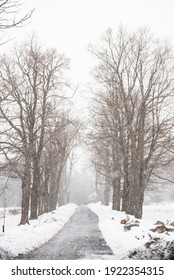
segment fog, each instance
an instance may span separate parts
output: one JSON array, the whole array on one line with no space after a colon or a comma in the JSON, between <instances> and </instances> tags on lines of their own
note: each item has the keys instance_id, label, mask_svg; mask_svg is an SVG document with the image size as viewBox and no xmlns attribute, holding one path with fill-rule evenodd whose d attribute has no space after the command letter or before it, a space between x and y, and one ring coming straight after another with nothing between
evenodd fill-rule
<instances>
[{"instance_id":1,"label":"fog","mask_svg":"<svg viewBox=\"0 0 174 280\"><path fill-rule=\"evenodd\" d=\"M20 207L21 205L21 180L12 178L9 178L9 179L3 176L0 176L0 207Z\"/></svg>"},{"instance_id":2,"label":"fog","mask_svg":"<svg viewBox=\"0 0 174 280\"><path fill-rule=\"evenodd\" d=\"M95 192L95 178L89 156L87 153L87 148L82 146L76 150L76 161L74 164L68 188L69 192L69 202L77 204L87 204L91 202L96 202L97 198ZM0 207L20 207L21 201L21 180L17 179L10 178L7 183L7 178L1 175L0 180ZM174 184L155 178L154 177L145 193L145 197L144 204L157 203L168 201L174 201Z\"/></svg>"}]
</instances>

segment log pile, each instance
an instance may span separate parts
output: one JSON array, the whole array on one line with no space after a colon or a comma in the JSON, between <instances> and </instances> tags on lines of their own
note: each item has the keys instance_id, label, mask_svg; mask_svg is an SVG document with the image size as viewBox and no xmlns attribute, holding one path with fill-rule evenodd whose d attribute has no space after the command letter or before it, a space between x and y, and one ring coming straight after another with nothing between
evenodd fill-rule
<instances>
[{"instance_id":1,"label":"log pile","mask_svg":"<svg viewBox=\"0 0 174 280\"><path fill-rule=\"evenodd\" d=\"M121 224L125 226L123 227L125 231L127 231L131 230L132 227L139 227L139 221L137 220L133 221L135 220L130 220L129 216L127 216L127 218L121 220L120 223Z\"/></svg>"},{"instance_id":2,"label":"log pile","mask_svg":"<svg viewBox=\"0 0 174 280\"><path fill-rule=\"evenodd\" d=\"M164 222L157 220L159 221L156 221L155 225L154 223L155 227L149 230L153 231L151 232L162 233L166 232L166 233L174 231L174 222L167 223L165 224Z\"/></svg>"},{"instance_id":3,"label":"log pile","mask_svg":"<svg viewBox=\"0 0 174 280\"><path fill-rule=\"evenodd\" d=\"M174 230L174 222L170 222L164 223L163 221L157 220L154 225L154 227L149 230L155 233L164 233L173 232ZM139 227L139 223L141 223L137 220L130 220L129 216L127 216L127 217L121 220L120 222L123 226L124 231L128 231L131 230L132 227Z\"/></svg>"}]
</instances>

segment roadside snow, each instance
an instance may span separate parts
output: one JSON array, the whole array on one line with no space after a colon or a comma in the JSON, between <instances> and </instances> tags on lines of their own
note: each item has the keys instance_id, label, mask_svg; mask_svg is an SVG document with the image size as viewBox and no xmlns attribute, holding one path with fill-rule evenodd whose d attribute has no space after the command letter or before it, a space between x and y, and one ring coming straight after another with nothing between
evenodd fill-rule
<instances>
[{"instance_id":1,"label":"roadside snow","mask_svg":"<svg viewBox=\"0 0 174 280\"><path fill-rule=\"evenodd\" d=\"M38 247L46 242L54 236L59 230L63 228L64 224L68 221L73 214L77 206L78 205L72 204L67 204L67 205L60 207L56 210L52 212L43 214L36 220L30 221L30 225L26 224L26 225L17 226L20 220L20 215L11 215L7 214L5 228L5 234L0 233L0 250L7 252L10 257L15 257L20 254L24 254ZM3 221L2 214L0 217L0 230L2 229Z\"/></svg>"},{"instance_id":2,"label":"roadside snow","mask_svg":"<svg viewBox=\"0 0 174 280\"><path fill-rule=\"evenodd\" d=\"M174 204L164 204L144 206L144 210L143 219L139 220L139 227L132 227L130 231L125 231L124 226L119 222L123 219L127 218L124 212L114 211L111 209L111 205L106 207L100 204L102 203L93 203L88 205L91 210L96 213L99 219L99 227L107 243L112 250L114 254L116 259L122 259L127 256L131 252L135 250L141 250L145 249L145 243L149 242L151 238L155 238L156 237L166 241L170 241L174 240L174 232L164 233L155 233L150 230L155 227L154 225L157 220L163 221L166 225L169 221L174 221L174 215L173 217L174 209ZM133 216L129 216L129 220L137 220Z\"/></svg>"},{"instance_id":3,"label":"roadside snow","mask_svg":"<svg viewBox=\"0 0 174 280\"><path fill-rule=\"evenodd\" d=\"M157 247L157 255L159 251L159 246L164 252L166 242L174 240L174 231L172 232L158 234L151 231L156 221L159 220L168 225L170 221L174 221L174 204L167 203L144 206L144 210L143 219L139 220L139 227L132 227L130 231L125 231L124 226L119 222L127 217L124 212L112 211L111 205L107 207L102 205L99 203L93 203L88 205L91 210L99 216L99 227L107 243L113 251L114 259L125 259L129 254L135 250L140 253L134 258L140 258L143 250L147 256L147 260L151 258L144 245L152 239L157 238L161 239L156 244L152 244L152 250ZM0 208L0 258L10 258L16 257L20 254L24 254L38 247L46 242L50 239L60 230L73 214L77 206L74 204L68 204L68 205L60 207L56 210L50 213L46 213L39 217L38 220L34 220L30 221L30 225L18 226L20 219L19 209L7 209L5 224L5 234L2 233L3 217L3 209ZM134 216L129 216L129 220L135 221Z\"/></svg>"}]
</instances>

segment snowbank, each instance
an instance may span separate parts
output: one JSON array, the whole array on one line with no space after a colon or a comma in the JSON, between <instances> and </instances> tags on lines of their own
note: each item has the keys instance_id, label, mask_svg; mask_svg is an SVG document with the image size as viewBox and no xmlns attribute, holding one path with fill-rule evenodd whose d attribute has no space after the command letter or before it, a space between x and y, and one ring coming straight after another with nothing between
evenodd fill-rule
<instances>
[{"instance_id":1,"label":"snowbank","mask_svg":"<svg viewBox=\"0 0 174 280\"><path fill-rule=\"evenodd\" d=\"M5 234L0 233L0 250L7 252L9 257L15 257L20 254L24 254L40 246L46 242L54 236L59 230L63 228L64 224L68 221L73 214L77 206L77 205L73 204L69 204L64 206L60 207L56 210L50 213L46 213L42 215L36 220L30 221L30 225L26 224L26 225L17 226L20 220L20 215L7 215L6 219ZM2 224L3 220L0 217L0 225L2 229Z\"/></svg>"},{"instance_id":2,"label":"snowbank","mask_svg":"<svg viewBox=\"0 0 174 280\"><path fill-rule=\"evenodd\" d=\"M141 251L145 249L145 244L151 240L151 238L160 238L160 240L170 241L174 240L174 232L166 233L153 233L150 229L154 228L154 223L158 220L162 221L166 223L172 220L174 211L174 204L158 205L152 205L144 207L144 212L143 219L139 220L139 227L132 227L130 231L124 231L124 225L120 224L120 220L127 218L124 212L114 211L111 209L111 205L107 207L102 205L99 203L93 203L88 205L91 210L96 213L99 219L99 227L107 243L112 250L114 255L116 259L122 259L129 255L129 253L135 250L139 250ZM136 220L133 216L129 216L129 220L130 219Z\"/></svg>"}]
</instances>

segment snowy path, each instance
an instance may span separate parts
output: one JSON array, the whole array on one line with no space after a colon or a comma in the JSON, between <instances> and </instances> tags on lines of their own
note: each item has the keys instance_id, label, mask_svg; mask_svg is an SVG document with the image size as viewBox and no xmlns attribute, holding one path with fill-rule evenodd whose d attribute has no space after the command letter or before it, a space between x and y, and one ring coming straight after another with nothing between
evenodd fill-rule
<instances>
[{"instance_id":1,"label":"snowy path","mask_svg":"<svg viewBox=\"0 0 174 280\"><path fill-rule=\"evenodd\" d=\"M108 259L113 258L111 249L109 248L100 231L98 225L98 219L97 215L92 212L87 206L78 207L74 214L69 221L60 232L44 245L28 254L29 255L21 255L20 259L56 259L54 260L61 259L65 260L68 259Z\"/></svg>"}]
</instances>

